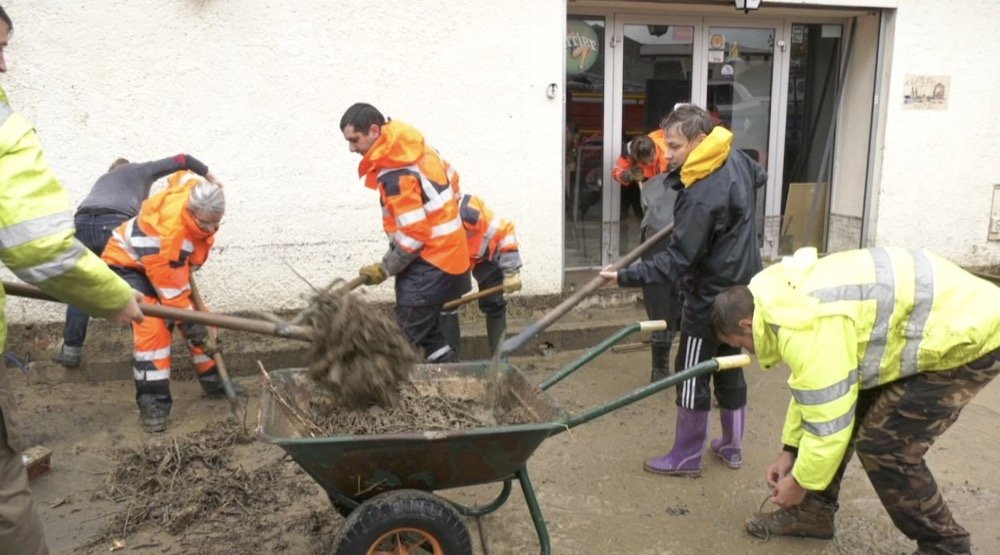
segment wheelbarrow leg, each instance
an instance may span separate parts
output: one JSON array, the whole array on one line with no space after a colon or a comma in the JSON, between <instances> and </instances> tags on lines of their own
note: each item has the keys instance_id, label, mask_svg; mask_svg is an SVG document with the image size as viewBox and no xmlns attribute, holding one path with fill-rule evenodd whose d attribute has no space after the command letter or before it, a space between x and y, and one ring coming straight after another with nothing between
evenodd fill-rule
<instances>
[{"instance_id":1,"label":"wheelbarrow leg","mask_svg":"<svg viewBox=\"0 0 1000 555\"><path fill-rule=\"evenodd\" d=\"M520 482L525 500L527 504L539 538L541 555L550 555L551 551L550 540L547 529L541 510L528 474L526 465L514 473Z\"/></svg>"}]
</instances>

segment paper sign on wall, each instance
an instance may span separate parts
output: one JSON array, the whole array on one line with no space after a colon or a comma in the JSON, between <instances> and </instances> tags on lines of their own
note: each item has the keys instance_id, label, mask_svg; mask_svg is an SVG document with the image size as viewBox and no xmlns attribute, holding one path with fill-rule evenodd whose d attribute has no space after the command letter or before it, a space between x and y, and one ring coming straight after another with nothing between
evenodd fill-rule
<instances>
[{"instance_id":1,"label":"paper sign on wall","mask_svg":"<svg viewBox=\"0 0 1000 555\"><path fill-rule=\"evenodd\" d=\"M950 76L920 75L907 75L904 80L903 92L904 96L904 109L946 110L950 91Z\"/></svg>"}]
</instances>

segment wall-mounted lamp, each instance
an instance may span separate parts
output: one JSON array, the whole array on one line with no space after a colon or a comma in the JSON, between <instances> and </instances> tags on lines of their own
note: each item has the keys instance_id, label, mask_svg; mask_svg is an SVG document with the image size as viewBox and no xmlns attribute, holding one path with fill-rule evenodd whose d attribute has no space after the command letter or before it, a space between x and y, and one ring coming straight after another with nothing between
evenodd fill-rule
<instances>
[{"instance_id":1,"label":"wall-mounted lamp","mask_svg":"<svg viewBox=\"0 0 1000 555\"><path fill-rule=\"evenodd\" d=\"M735 4L735 8L738 10L743 10L745 14L748 14L750 10L755 10L759 9L762 3L762 0L734 0Z\"/></svg>"}]
</instances>

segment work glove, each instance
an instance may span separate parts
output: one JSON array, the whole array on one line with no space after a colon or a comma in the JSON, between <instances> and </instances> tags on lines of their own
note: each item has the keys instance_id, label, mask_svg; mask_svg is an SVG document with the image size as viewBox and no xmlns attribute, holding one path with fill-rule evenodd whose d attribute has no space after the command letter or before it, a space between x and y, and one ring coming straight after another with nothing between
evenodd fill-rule
<instances>
[{"instance_id":1,"label":"work glove","mask_svg":"<svg viewBox=\"0 0 1000 555\"><path fill-rule=\"evenodd\" d=\"M642 184L644 176L642 168L634 167L629 170L628 176L628 182L636 184Z\"/></svg>"},{"instance_id":2,"label":"work glove","mask_svg":"<svg viewBox=\"0 0 1000 555\"><path fill-rule=\"evenodd\" d=\"M522 284L519 272L514 271L512 272L504 272L504 277L502 283L504 292L508 293L521 290Z\"/></svg>"},{"instance_id":3,"label":"work glove","mask_svg":"<svg viewBox=\"0 0 1000 555\"><path fill-rule=\"evenodd\" d=\"M367 285L374 285L382 283L389 277L380 263L375 263L370 265L364 266L359 269L359 275L367 278Z\"/></svg>"},{"instance_id":4,"label":"work glove","mask_svg":"<svg viewBox=\"0 0 1000 555\"><path fill-rule=\"evenodd\" d=\"M203 351L205 355L211 358L215 354L219 352L217 340L210 337L207 327L203 324L194 323L185 325L185 332L187 337L187 341L190 346L199 348Z\"/></svg>"}]
</instances>

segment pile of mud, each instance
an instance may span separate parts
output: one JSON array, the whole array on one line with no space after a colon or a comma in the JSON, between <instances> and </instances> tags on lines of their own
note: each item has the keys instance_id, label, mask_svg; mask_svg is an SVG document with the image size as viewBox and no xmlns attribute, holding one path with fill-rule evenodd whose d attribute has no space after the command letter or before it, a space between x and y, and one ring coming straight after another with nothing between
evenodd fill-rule
<instances>
[{"instance_id":1,"label":"pile of mud","mask_svg":"<svg viewBox=\"0 0 1000 555\"><path fill-rule=\"evenodd\" d=\"M313 337L309 371L314 380L329 388L341 406L348 408L366 408L370 406L396 406L399 400L401 387L407 383L413 367L421 358L392 318L376 309L351 292L335 288L317 294L311 299L310 306L305 315L305 320L313 330Z\"/></svg>"}]
</instances>

